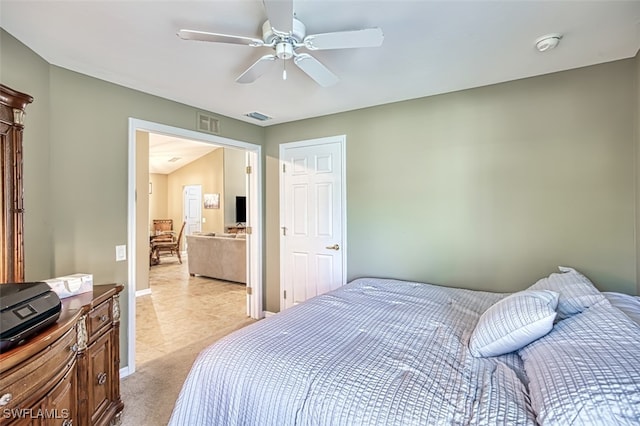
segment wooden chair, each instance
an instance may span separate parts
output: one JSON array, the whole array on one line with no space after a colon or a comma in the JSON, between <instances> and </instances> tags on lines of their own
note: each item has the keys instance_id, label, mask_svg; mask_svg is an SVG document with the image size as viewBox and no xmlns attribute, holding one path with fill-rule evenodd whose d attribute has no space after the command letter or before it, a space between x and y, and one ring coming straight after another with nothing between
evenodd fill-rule
<instances>
[{"instance_id":1,"label":"wooden chair","mask_svg":"<svg viewBox=\"0 0 640 426\"><path fill-rule=\"evenodd\" d=\"M169 241L162 240L152 241L151 246L152 254L152 258L155 259L156 263L159 263L160 258L161 254L167 254L172 256L177 255L180 264L182 264L181 258L180 247L181 242L186 222L183 222L182 226L178 235L177 238L173 239Z\"/></svg>"},{"instance_id":2,"label":"wooden chair","mask_svg":"<svg viewBox=\"0 0 640 426\"><path fill-rule=\"evenodd\" d=\"M153 219L152 234L150 240L152 242L172 242L175 238L175 234L173 230L173 219Z\"/></svg>"}]
</instances>

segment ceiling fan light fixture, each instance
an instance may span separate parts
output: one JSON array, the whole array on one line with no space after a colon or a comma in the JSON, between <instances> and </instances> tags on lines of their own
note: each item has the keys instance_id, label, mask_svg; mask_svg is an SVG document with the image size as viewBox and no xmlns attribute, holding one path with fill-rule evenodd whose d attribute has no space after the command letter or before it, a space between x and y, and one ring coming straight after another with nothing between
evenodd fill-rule
<instances>
[{"instance_id":1,"label":"ceiling fan light fixture","mask_svg":"<svg viewBox=\"0 0 640 426\"><path fill-rule=\"evenodd\" d=\"M548 34L538 38L535 43L536 49L541 52L545 52L546 51L551 50L558 46L559 43L563 36L557 33L551 33L553 34Z\"/></svg>"},{"instance_id":2,"label":"ceiling fan light fixture","mask_svg":"<svg viewBox=\"0 0 640 426\"><path fill-rule=\"evenodd\" d=\"M276 56L280 59L286 60L292 58L293 56L293 47L291 43L289 42L284 41L282 42L277 43L276 48Z\"/></svg>"}]
</instances>

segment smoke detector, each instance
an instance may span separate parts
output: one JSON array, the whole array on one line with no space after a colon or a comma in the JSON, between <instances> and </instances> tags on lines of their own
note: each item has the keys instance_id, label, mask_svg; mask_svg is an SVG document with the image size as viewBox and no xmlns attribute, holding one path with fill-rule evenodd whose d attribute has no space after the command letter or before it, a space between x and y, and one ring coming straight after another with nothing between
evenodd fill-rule
<instances>
[{"instance_id":1,"label":"smoke detector","mask_svg":"<svg viewBox=\"0 0 640 426\"><path fill-rule=\"evenodd\" d=\"M553 49L557 46L562 38L562 34L554 33L552 34L548 34L541 37L536 40L535 44L537 51L544 52Z\"/></svg>"}]
</instances>

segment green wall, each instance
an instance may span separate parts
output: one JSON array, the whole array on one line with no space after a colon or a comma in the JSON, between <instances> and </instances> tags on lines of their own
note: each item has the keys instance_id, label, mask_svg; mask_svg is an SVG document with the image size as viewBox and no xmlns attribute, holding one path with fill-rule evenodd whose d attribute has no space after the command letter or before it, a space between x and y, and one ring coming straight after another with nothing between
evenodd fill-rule
<instances>
[{"instance_id":1,"label":"green wall","mask_svg":"<svg viewBox=\"0 0 640 426\"><path fill-rule=\"evenodd\" d=\"M279 311L279 182L278 151L280 143L341 134L347 134L348 279L365 276L385 276L496 291L514 291L527 286L559 265L573 266L586 273L601 289L635 293L638 262L636 237L637 163L640 90L637 86L640 64L637 58L518 81L262 128L221 116L222 136L264 145L265 279L265 310ZM28 108L25 142L25 241L28 280L84 271L93 273L97 283L127 282L127 262L115 262L114 245L127 243L127 119L131 117L194 130L197 109L52 66L0 29L0 76L2 83L36 98ZM126 362L127 294L121 296L123 316L121 359Z\"/></svg>"},{"instance_id":2,"label":"green wall","mask_svg":"<svg viewBox=\"0 0 640 426\"><path fill-rule=\"evenodd\" d=\"M636 239L636 266L637 270L636 277L640 277L640 239L638 233L638 226L640 226L640 171L637 169L640 168L640 51L636 54L635 61L635 93L636 97L635 101L635 127L636 149L636 226L634 235ZM640 280L637 279L637 294L640 295Z\"/></svg>"},{"instance_id":3,"label":"green wall","mask_svg":"<svg viewBox=\"0 0 640 426\"><path fill-rule=\"evenodd\" d=\"M278 277L278 149L280 143L341 134L347 134L347 188L348 280L364 276L391 277L478 289L507 292L524 288L563 265L576 267L596 282L600 289L636 293L634 121L636 96L631 89L637 66L633 60L627 60L480 88L268 127L266 132L267 310L279 310Z\"/></svg>"},{"instance_id":4,"label":"green wall","mask_svg":"<svg viewBox=\"0 0 640 426\"><path fill-rule=\"evenodd\" d=\"M194 130L198 109L86 76L48 64L4 30L0 30L0 76L3 84L34 97L34 103L28 107L24 139L25 195L25 240L26 276L28 280L37 280L78 272L93 273L95 284L120 283L127 284L127 262L115 262L115 245L127 244L128 117ZM218 115L222 136L251 143L262 144L264 131L260 127ZM127 290L120 296L122 316L121 339L121 361L126 364L128 313Z\"/></svg>"},{"instance_id":5,"label":"green wall","mask_svg":"<svg viewBox=\"0 0 640 426\"><path fill-rule=\"evenodd\" d=\"M53 200L49 191L50 167L50 125L49 66L46 62L7 33L0 29L0 82L18 91L26 93L34 97L34 102L26 107L25 128L23 139L23 149L24 161L23 170L25 219L24 235L25 257L25 279L31 281L51 277L52 269L52 239L53 217L49 214Z\"/></svg>"}]
</instances>

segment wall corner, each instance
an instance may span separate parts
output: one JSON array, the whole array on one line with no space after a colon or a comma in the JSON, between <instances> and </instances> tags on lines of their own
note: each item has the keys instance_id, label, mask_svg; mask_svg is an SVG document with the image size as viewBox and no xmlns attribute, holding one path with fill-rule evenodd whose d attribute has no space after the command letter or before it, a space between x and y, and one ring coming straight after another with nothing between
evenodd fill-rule
<instances>
[{"instance_id":1,"label":"wall corner","mask_svg":"<svg viewBox=\"0 0 640 426\"><path fill-rule=\"evenodd\" d=\"M634 64L634 111L634 139L635 161L634 167L635 179L635 221L634 236L636 247L636 294L640 296L640 240L639 236L640 222L640 173L639 169L640 165L640 49L636 54Z\"/></svg>"}]
</instances>

